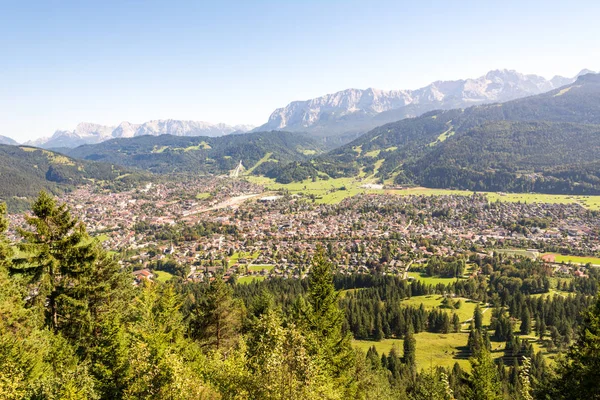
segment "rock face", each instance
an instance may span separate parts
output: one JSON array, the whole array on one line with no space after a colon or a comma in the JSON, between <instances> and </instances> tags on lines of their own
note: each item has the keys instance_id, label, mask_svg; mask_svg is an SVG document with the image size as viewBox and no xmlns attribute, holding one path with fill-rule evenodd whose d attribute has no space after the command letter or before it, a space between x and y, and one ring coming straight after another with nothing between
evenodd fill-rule
<instances>
[{"instance_id":1,"label":"rock face","mask_svg":"<svg viewBox=\"0 0 600 400\"><path fill-rule=\"evenodd\" d=\"M414 117L430 110L460 108L483 103L502 102L546 92L571 83L576 79L557 76L549 80L536 75L525 75L512 70L494 70L479 78L453 81L437 81L425 87L415 90L348 89L343 91L304 101L295 101L283 108L279 108L272 113L267 123L255 129L259 131L277 130L298 131L305 131L316 136L346 141L355 137L361 133L380 125L409 117ZM589 71L585 70L577 76Z\"/></svg>"},{"instance_id":2,"label":"rock face","mask_svg":"<svg viewBox=\"0 0 600 400\"><path fill-rule=\"evenodd\" d=\"M59 148L63 147L72 148L85 144L94 144L115 138L127 138L145 135L151 135L155 136L167 134L177 136L208 136L212 137L244 132L251 130L251 126L242 125L232 126L224 124L211 124L206 122L174 120L155 120L140 124L134 124L124 121L116 127L87 123L80 123L73 131L63 130L58 130L49 138L39 139L26 144L47 148Z\"/></svg>"}]
</instances>

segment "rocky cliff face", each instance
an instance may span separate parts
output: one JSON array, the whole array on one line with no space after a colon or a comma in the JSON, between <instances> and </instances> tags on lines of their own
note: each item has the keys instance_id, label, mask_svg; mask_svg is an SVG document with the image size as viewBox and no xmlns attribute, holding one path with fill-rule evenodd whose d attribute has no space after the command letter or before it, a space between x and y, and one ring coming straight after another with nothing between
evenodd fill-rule
<instances>
[{"instance_id":1,"label":"rocky cliff face","mask_svg":"<svg viewBox=\"0 0 600 400\"><path fill-rule=\"evenodd\" d=\"M304 131L326 137L345 137L351 138L357 133L363 132L381 124L409 117L414 117L430 110L460 108L482 103L502 102L542 93L573 82L576 78L555 77L549 80L536 75L525 75L512 70L494 70L479 78L453 81L438 81L417 90L406 90L350 89L304 101L295 101L284 107L274 111L266 124L256 129L257 131L272 130Z\"/></svg>"}]
</instances>

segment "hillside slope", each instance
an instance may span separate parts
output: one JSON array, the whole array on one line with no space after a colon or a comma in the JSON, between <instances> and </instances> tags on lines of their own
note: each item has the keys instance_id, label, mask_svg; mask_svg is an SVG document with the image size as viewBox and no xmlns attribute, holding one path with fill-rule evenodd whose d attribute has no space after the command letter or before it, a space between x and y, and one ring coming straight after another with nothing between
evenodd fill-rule
<instances>
[{"instance_id":1,"label":"hillside slope","mask_svg":"<svg viewBox=\"0 0 600 400\"><path fill-rule=\"evenodd\" d=\"M60 154L46 150L25 146L0 145L0 200L8 204L12 212L23 209L42 189L55 194L71 189L78 185L92 182L101 183L114 189L127 186L144 177L139 174L126 169L102 163L75 160Z\"/></svg>"},{"instance_id":2,"label":"hillside slope","mask_svg":"<svg viewBox=\"0 0 600 400\"><path fill-rule=\"evenodd\" d=\"M86 145L65 151L75 158L98 161L102 161L119 165L139 168L157 173L185 172L190 173L226 173L235 168L241 161L245 169L255 174L264 173L280 163L307 160L309 155L320 153L320 147L311 139L305 135L285 132L258 132L248 134L217 137L182 137L167 135L116 139L93 145Z\"/></svg>"},{"instance_id":3,"label":"hillside slope","mask_svg":"<svg viewBox=\"0 0 600 400\"><path fill-rule=\"evenodd\" d=\"M590 74L579 77L574 83L547 93L505 103L477 106L466 109L431 112L417 118L408 119L381 126L342 147L314 160L312 164L319 170L333 176L357 175L361 173L385 180L393 179L396 184L413 184L434 187L505 191L536 191L552 193L600 193L600 172L597 167L600 157L600 75Z\"/></svg>"}]
</instances>

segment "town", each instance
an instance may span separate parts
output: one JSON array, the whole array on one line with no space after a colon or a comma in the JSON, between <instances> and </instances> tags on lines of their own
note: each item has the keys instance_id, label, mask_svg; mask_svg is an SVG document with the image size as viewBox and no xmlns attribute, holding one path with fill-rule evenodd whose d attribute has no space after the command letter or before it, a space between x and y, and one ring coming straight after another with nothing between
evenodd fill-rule
<instances>
[{"instance_id":1,"label":"town","mask_svg":"<svg viewBox=\"0 0 600 400\"><path fill-rule=\"evenodd\" d=\"M168 279L175 275L190 281L211 280L218 272L228 279L246 282L274 277L303 278L309 271L310 261L318 247L326 247L329 256L341 273L379 273L413 279L415 275L409 272L422 270L430 258L482 258L495 252L525 256L546 262L560 276L585 276L583 264L592 263L600 248L600 222L597 211L588 210L577 204L522 203L491 201L484 195L427 195L405 196L371 193L349 197L336 204L318 204L309 196L268 191L262 186L238 178L216 177L197 177L172 182L150 183L130 191L115 193L103 191L97 187L85 186L63 196L60 200L66 202L88 229L107 249L120 254L121 263L132 270L137 283L142 279ZM23 226L22 215L12 215L11 227Z\"/></svg>"}]
</instances>

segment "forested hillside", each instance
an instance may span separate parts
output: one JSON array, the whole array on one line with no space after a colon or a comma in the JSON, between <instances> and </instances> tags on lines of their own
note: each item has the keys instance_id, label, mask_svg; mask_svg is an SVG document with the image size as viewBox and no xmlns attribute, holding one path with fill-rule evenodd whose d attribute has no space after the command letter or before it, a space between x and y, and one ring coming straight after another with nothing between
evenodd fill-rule
<instances>
[{"instance_id":1,"label":"forested hillside","mask_svg":"<svg viewBox=\"0 0 600 400\"><path fill-rule=\"evenodd\" d=\"M349 144L313 161L312 165L319 171L334 177L357 175L361 172L383 180L392 180L398 184L411 184L432 187L477 190L591 194L600 194L600 173L597 167L599 159L596 151L600 146L600 74L582 75L571 85L543 94L500 104L478 106L460 110L430 112L420 117L385 125L375 129Z\"/></svg>"},{"instance_id":2,"label":"forested hillside","mask_svg":"<svg viewBox=\"0 0 600 400\"><path fill-rule=\"evenodd\" d=\"M590 269L590 276L560 287L569 294L539 297L548 291L548 270L542 263L523 259L511 260L498 254L477 260L481 273L472 279L435 286L377 274L336 275L324 248L313 257L307 279L276 279L245 285L236 284L233 278L226 283L220 274L205 284L176 278L168 282L142 281L141 286L132 286L133 275L87 234L85 226L70 214L70 210L43 192L33 205L17 244L9 243L3 235L8 226L3 203L0 208L0 399L409 399L413 400L550 399L597 399L600 356L600 302L595 298L600 275ZM462 307L462 297L476 303L461 352L452 358L469 359L469 371L456 364L451 368L417 368L421 331L444 334L463 330L455 312ZM534 328L544 346L562 349L567 355L550 366L532 344L531 333ZM428 273L457 275L464 262L431 258L427 266ZM442 306L434 310L403 305L412 296L444 295ZM402 349L392 347L389 353L380 354L374 345L385 337L402 339ZM352 348L352 337L373 339L367 353ZM492 343L505 345L501 357L492 358ZM492 312L489 326L484 320L481 304Z\"/></svg>"},{"instance_id":3,"label":"forested hillside","mask_svg":"<svg viewBox=\"0 0 600 400\"><path fill-rule=\"evenodd\" d=\"M0 145L0 200L7 202L11 210L24 209L40 190L45 190L55 193L71 189L78 185L93 182L108 185L114 188L127 186L141 177L138 173L132 173L125 168L115 167L109 164L85 161L79 161L51 151L24 146L18 146Z\"/></svg>"},{"instance_id":4,"label":"forested hillside","mask_svg":"<svg viewBox=\"0 0 600 400\"><path fill-rule=\"evenodd\" d=\"M187 172L192 173L226 173L235 168L241 161L244 167L254 173L265 173L278 165L294 161L307 160L308 156L320 153L320 147L311 139L304 134L272 131L216 137L183 137L167 135L156 136L142 136L133 138L115 139L95 145L86 145L67 151L68 155L81 159L102 161L124 166L136 167L157 173Z\"/></svg>"}]
</instances>

